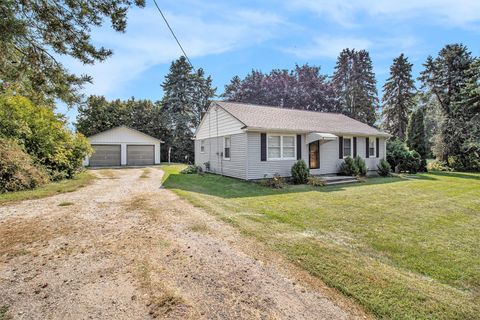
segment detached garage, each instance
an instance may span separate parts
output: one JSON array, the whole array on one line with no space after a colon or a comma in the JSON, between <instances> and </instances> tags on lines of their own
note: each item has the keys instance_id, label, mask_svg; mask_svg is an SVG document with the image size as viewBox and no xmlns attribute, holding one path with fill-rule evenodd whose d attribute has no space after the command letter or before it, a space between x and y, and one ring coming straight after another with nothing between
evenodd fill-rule
<instances>
[{"instance_id":1,"label":"detached garage","mask_svg":"<svg viewBox=\"0 0 480 320\"><path fill-rule=\"evenodd\" d=\"M120 126L88 137L94 152L91 157L85 160L84 165L94 167L129 166L140 166L160 164L160 146L162 141L134 129L124 126Z\"/></svg>"}]
</instances>

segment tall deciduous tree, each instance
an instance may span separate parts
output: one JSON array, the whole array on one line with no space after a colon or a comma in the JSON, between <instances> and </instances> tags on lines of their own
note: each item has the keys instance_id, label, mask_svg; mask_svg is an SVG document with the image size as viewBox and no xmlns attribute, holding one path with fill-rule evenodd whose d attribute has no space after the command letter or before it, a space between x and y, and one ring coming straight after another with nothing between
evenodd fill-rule
<instances>
[{"instance_id":1,"label":"tall deciduous tree","mask_svg":"<svg viewBox=\"0 0 480 320\"><path fill-rule=\"evenodd\" d=\"M408 126L406 132L406 142L408 147L413 150L417 151L423 159L426 159L427 154L426 145L426 139L424 121L424 109L419 108L412 112L409 118Z\"/></svg>"},{"instance_id":2,"label":"tall deciduous tree","mask_svg":"<svg viewBox=\"0 0 480 320\"><path fill-rule=\"evenodd\" d=\"M458 163L457 159L465 158L462 150L462 146L465 140L466 123L461 116L465 108L465 104L462 103L462 97L461 93L469 79L469 70L474 60L467 48L463 45L459 44L446 45L441 51L436 58L429 57L424 65L425 69L421 74L420 80L423 82L423 87L430 94L435 96L444 116L444 120L441 126L437 145L435 149L436 156L442 160L448 161L450 165L454 166Z\"/></svg>"},{"instance_id":3,"label":"tall deciduous tree","mask_svg":"<svg viewBox=\"0 0 480 320\"><path fill-rule=\"evenodd\" d=\"M335 104L334 93L333 88L326 75L321 74L320 67L305 65L300 66L296 65L294 70L276 69L272 70L269 74L264 74L260 71L254 70L242 80L236 75L229 84L225 86L225 91L221 96L227 100L232 101L264 105L268 105L296 109L316 111L332 111Z\"/></svg>"},{"instance_id":4,"label":"tall deciduous tree","mask_svg":"<svg viewBox=\"0 0 480 320\"><path fill-rule=\"evenodd\" d=\"M379 104L376 87L376 82L372 64L369 54L366 50L344 49L338 57L332 81L336 93L337 103L337 111L345 114L353 118L368 124L373 125L376 120L376 110Z\"/></svg>"},{"instance_id":5,"label":"tall deciduous tree","mask_svg":"<svg viewBox=\"0 0 480 320\"><path fill-rule=\"evenodd\" d=\"M383 121L382 125L389 133L402 140L405 140L405 136L409 114L415 104L415 87L411 72L413 66L402 53L399 57L395 58L391 67L390 68L390 75L383 87L382 109Z\"/></svg>"},{"instance_id":6,"label":"tall deciduous tree","mask_svg":"<svg viewBox=\"0 0 480 320\"><path fill-rule=\"evenodd\" d=\"M27 95L36 100L53 103L54 99L58 98L69 104L76 104L81 100L80 87L87 82L91 82L91 77L85 75L77 76L67 71L55 57L61 55L68 55L85 64L92 64L97 61L103 61L112 54L111 50L94 45L91 38L91 28L102 26L105 19L109 19L113 29L120 32L124 32L126 27L126 15L129 8L135 5L144 7L144 0L71 1L67 0L49 1L23 1L3 0L0 6L0 80L16 85L18 93Z\"/></svg>"}]
</instances>

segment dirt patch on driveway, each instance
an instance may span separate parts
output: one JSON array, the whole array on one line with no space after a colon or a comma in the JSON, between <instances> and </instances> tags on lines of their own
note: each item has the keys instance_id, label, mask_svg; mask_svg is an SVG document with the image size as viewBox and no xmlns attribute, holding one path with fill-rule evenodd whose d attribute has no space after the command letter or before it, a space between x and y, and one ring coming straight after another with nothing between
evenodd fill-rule
<instances>
[{"instance_id":1,"label":"dirt patch on driveway","mask_svg":"<svg viewBox=\"0 0 480 320\"><path fill-rule=\"evenodd\" d=\"M170 191L161 188L160 182L163 172L158 168L150 168L147 176L142 169L99 170L94 172L99 178L91 185L75 192L41 199L0 206L0 308L8 308L7 315L17 319L97 319L101 318L130 319L160 318L177 319L222 319L231 318L254 319L347 319L368 317L357 305L327 287L317 279L296 268L250 239L245 239L230 226L184 201ZM58 206L68 201L69 206Z\"/></svg>"}]
</instances>

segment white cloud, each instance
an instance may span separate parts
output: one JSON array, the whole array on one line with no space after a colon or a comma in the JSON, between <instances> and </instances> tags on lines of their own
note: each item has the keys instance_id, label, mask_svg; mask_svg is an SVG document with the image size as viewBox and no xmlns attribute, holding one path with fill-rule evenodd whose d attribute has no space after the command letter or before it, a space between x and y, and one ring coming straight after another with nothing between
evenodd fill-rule
<instances>
[{"instance_id":1,"label":"white cloud","mask_svg":"<svg viewBox=\"0 0 480 320\"><path fill-rule=\"evenodd\" d=\"M471 23L476 23L480 21L480 1L476 0L403 0L399 1L371 0L338 0L334 1L326 0L291 0L288 6L292 8L309 10L333 20L339 24L346 27L352 27L357 25L357 15L364 13L371 17L398 20L404 20L414 18L419 18L437 24L445 24L452 26L468 27Z\"/></svg>"},{"instance_id":2,"label":"white cloud","mask_svg":"<svg viewBox=\"0 0 480 320\"><path fill-rule=\"evenodd\" d=\"M372 46L372 42L369 40L364 38L346 37L321 36L313 39L312 43L302 47L288 48L283 51L293 54L298 57L304 59L329 58L335 59L343 49L348 48L360 50L363 49L368 49Z\"/></svg>"},{"instance_id":3,"label":"white cloud","mask_svg":"<svg viewBox=\"0 0 480 320\"><path fill-rule=\"evenodd\" d=\"M93 65L84 65L69 57L61 59L71 71L80 74L90 74L93 78L95 84L86 86L85 91L88 94L114 95L119 93L124 85L137 78L147 69L158 64L169 63L180 56L181 52L156 9L152 7L141 9L134 9L129 12L127 32L123 34L115 32L107 27L95 30L92 37L95 43L113 49L114 55L104 62ZM168 11L164 12L187 53L191 59L204 56L217 54L260 43L275 36L285 24L280 17L275 14L251 10L239 10L223 14L219 13L202 16L194 12L178 14Z\"/></svg>"}]
</instances>

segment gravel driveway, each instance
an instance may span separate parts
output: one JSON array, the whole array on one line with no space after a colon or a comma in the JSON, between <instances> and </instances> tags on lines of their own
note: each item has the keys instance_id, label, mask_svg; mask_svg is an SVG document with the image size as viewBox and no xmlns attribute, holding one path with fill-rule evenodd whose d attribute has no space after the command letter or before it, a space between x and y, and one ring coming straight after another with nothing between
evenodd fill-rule
<instances>
[{"instance_id":1,"label":"gravel driveway","mask_svg":"<svg viewBox=\"0 0 480 320\"><path fill-rule=\"evenodd\" d=\"M168 190L161 188L161 177L163 173L159 167L151 167L146 174L143 169L97 170L92 172L98 177L93 184L74 192L37 200L32 200L0 206L0 307L8 306L7 318L20 319L140 319L157 318L180 319L335 319L368 318L360 308L319 281L265 249L259 244L242 236L231 227L200 209L194 207Z\"/></svg>"}]
</instances>

